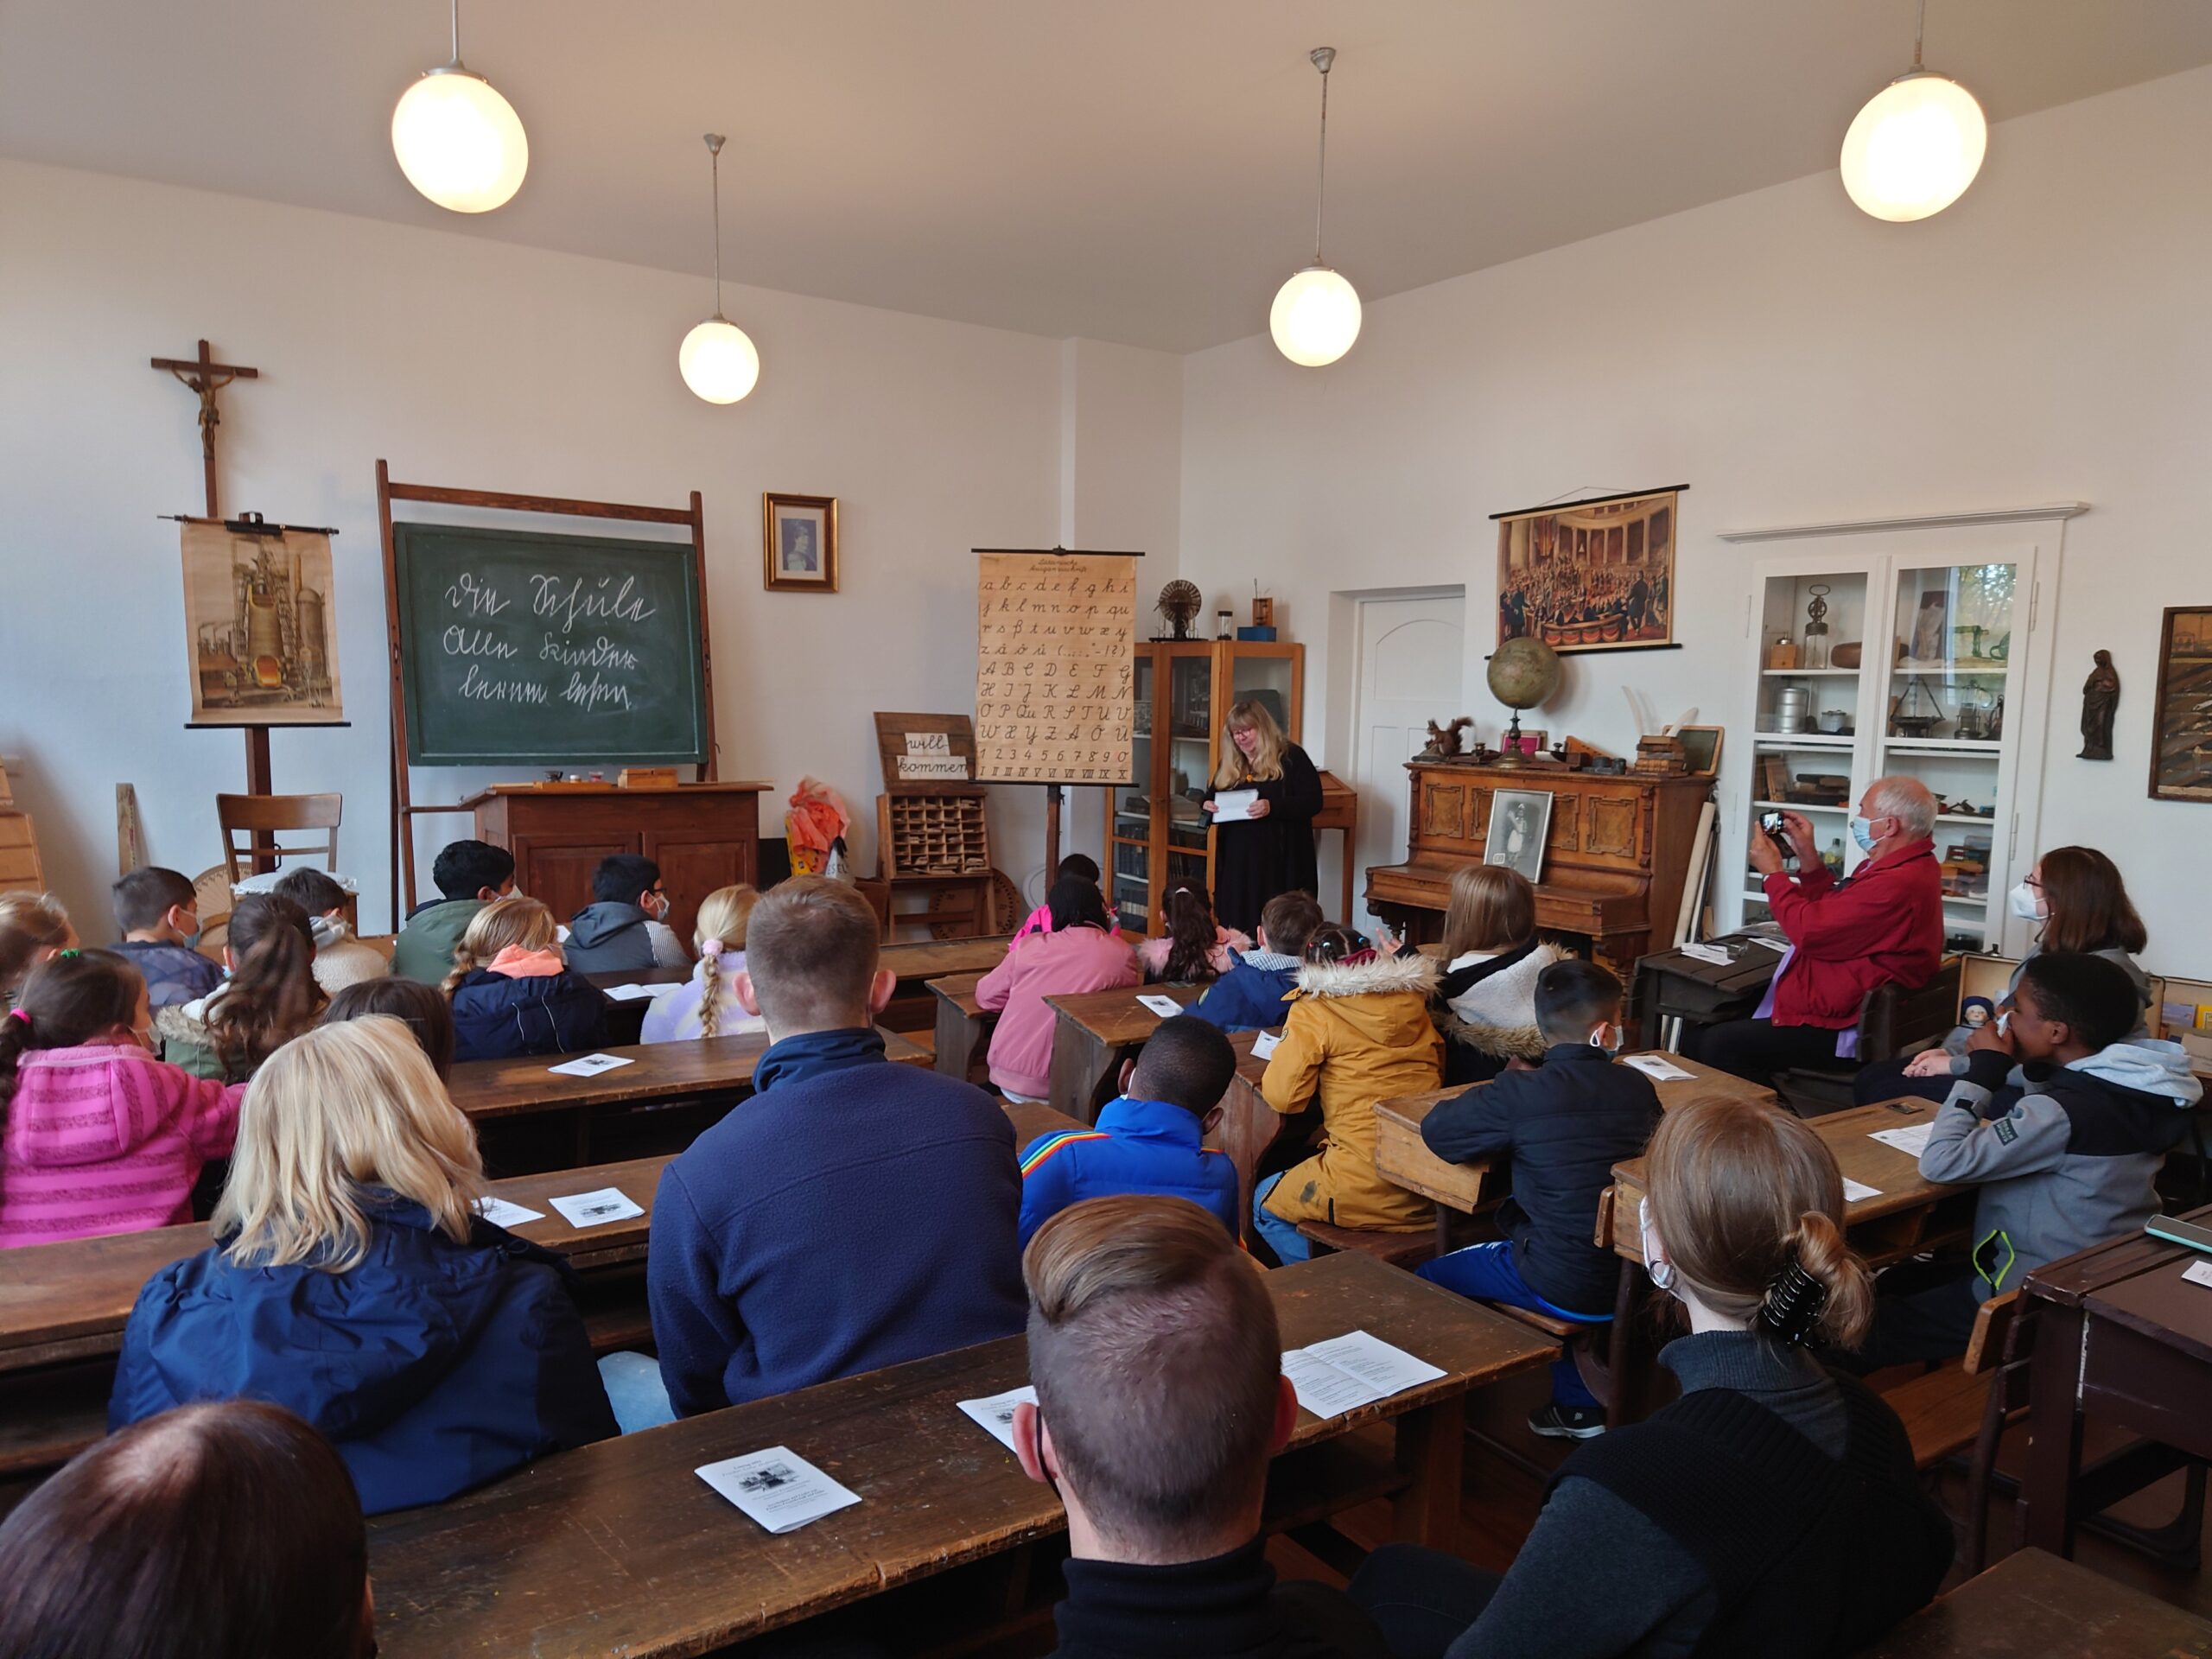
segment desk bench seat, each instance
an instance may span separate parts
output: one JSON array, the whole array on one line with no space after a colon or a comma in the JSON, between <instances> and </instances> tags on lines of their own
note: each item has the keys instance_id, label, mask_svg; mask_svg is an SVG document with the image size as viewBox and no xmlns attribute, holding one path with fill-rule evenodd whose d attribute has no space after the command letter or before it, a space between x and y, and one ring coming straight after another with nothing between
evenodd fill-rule
<instances>
[{"instance_id":1,"label":"desk bench seat","mask_svg":"<svg viewBox=\"0 0 2212 1659\"><path fill-rule=\"evenodd\" d=\"M1322 1253L1348 1252L1363 1255L1386 1264L1409 1271L1436 1255L1436 1246L1433 1232L1395 1233L1346 1228L1317 1221L1300 1222L1297 1230Z\"/></svg>"}]
</instances>

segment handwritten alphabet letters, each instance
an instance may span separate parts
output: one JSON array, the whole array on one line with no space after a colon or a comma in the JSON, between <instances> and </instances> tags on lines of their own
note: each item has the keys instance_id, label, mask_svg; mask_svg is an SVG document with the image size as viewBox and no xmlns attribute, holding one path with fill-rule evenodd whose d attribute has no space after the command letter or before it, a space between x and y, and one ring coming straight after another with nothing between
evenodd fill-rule
<instances>
[{"instance_id":1,"label":"handwritten alphabet letters","mask_svg":"<svg viewBox=\"0 0 2212 1659\"><path fill-rule=\"evenodd\" d=\"M1123 782L1132 774L1135 562L1124 556L981 555L976 715L978 780L1107 784Z\"/></svg>"}]
</instances>

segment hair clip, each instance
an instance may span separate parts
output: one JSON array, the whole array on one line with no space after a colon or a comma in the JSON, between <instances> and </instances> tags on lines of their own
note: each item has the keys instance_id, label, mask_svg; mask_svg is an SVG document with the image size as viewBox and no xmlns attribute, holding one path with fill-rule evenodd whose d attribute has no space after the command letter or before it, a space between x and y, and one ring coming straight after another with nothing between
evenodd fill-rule
<instances>
[{"instance_id":1,"label":"hair clip","mask_svg":"<svg viewBox=\"0 0 2212 1659\"><path fill-rule=\"evenodd\" d=\"M32 1016L20 1007L8 1010L10 1018L21 1020L27 1028L32 1025Z\"/></svg>"},{"instance_id":2,"label":"hair clip","mask_svg":"<svg viewBox=\"0 0 2212 1659\"><path fill-rule=\"evenodd\" d=\"M1806 1344L1830 1299L1828 1287L1808 1272L1794 1253L1782 1271L1770 1284L1758 1315L1758 1322L1786 1345L1797 1348Z\"/></svg>"},{"instance_id":3,"label":"hair clip","mask_svg":"<svg viewBox=\"0 0 2212 1659\"><path fill-rule=\"evenodd\" d=\"M56 952L58 957L64 960L78 958L81 953L78 948L67 948Z\"/></svg>"}]
</instances>

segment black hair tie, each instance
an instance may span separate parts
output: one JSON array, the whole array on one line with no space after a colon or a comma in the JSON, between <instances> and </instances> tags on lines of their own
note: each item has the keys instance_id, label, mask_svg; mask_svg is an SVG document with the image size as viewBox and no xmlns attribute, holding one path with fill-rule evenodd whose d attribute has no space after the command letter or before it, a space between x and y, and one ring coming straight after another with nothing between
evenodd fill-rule
<instances>
[{"instance_id":1,"label":"black hair tie","mask_svg":"<svg viewBox=\"0 0 2212 1659\"><path fill-rule=\"evenodd\" d=\"M1829 1300L1829 1287L1806 1270L1794 1252L1780 1274L1770 1282L1758 1315L1758 1323L1785 1345L1800 1348L1808 1342Z\"/></svg>"}]
</instances>

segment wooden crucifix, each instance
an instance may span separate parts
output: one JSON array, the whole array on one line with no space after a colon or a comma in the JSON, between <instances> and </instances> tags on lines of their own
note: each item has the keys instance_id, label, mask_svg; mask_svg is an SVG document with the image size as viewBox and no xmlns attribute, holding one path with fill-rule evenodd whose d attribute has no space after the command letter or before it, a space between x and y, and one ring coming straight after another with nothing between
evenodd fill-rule
<instances>
[{"instance_id":1,"label":"wooden crucifix","mask_svg":"<svg viewBox=\"0 0 2212 1659\"><path fill-rule=\"evenodd\" d=\"M215 453L215 428L220 423L216 395L234 380L257 378L257 368L214 362L208 340L200 339L196 359L151 359L151 367L169 373L200 397L199 424L202 441L207 518L219 518Z\"/></svg>"}]
</instances>

